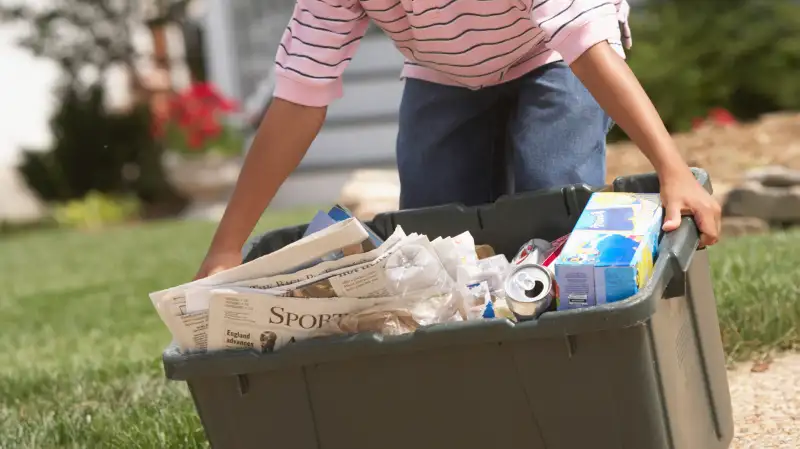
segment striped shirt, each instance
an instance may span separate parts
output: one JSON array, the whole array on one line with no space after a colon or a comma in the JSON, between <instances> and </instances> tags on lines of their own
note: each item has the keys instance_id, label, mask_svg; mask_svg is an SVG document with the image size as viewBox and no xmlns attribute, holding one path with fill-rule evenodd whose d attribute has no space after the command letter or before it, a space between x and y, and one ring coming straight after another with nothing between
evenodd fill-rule
<instances>
[{"instance_id":1,"label":"striped shirt","mask_svg":"<svg viewBox=\"0 0 800 449\"><path fill-rule=\"evenodd\" d=\"M550 62L563 60L569 64L595 44L606 40L624 58L624 50L632 45L628 23L629 6L626 0L297 0L293 15L280 43L276 57L276 79L275 96L292 102L309 106L325 106L342 96L342 74L355 52L371 21L385 32L405 58L402 76L475 89L512 80Z\"/></svg>"}]
</instances>

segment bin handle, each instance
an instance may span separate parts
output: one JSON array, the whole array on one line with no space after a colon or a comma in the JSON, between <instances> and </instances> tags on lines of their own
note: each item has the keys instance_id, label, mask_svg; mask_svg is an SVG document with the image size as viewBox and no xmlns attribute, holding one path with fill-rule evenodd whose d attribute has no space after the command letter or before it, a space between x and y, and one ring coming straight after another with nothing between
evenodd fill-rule
<instances>
[{"instance_id":1,"label":"bin handle","mask_svg":"<svg viewBox=\"0 0 800 449\"><path fill-rule=\"evenodd\" d=\"M689 216L683 216L679 228L667 233L663 236L661 247L667 250L673 264L677 264L677 268L684 272L688 270L694 255L700 243L700 234L693 217Z\"/></svg>"},{"instance_id":2,"label":"bin handle","mask_svg":"<svg viewBox=\"0 0 800 449\"><path fill-rule=\"evenodd\" d=\"M686 273L691 265L692 261L700 242L700 235L694 219L690 216L684 216L678 229L667 233L663 237L660 246L660 254L669 258L669 264L672 270L672 275L669 281L664 295L666 299L684 296L686 289Z\"/></svg>"}]
</instances>

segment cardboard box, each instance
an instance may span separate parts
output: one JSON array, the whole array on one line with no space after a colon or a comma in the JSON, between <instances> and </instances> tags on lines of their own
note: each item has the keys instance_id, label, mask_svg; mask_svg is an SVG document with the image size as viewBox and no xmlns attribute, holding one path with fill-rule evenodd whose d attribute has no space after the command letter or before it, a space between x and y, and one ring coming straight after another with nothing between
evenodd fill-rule
<instances>
[{"instance_id":1,"label":"cardboard box","mask_svg":"<svg viewBox=\"0 0 800 449\"><path fill-rule=\"evenodd\" d=\"M559 310L590 306L623 300L637 293L650 278L657 253L663 214L659 194L637 194L618 192L599 192L593 194L555 264L555 274L560 296Z\"/></svg>"}]
</instances>

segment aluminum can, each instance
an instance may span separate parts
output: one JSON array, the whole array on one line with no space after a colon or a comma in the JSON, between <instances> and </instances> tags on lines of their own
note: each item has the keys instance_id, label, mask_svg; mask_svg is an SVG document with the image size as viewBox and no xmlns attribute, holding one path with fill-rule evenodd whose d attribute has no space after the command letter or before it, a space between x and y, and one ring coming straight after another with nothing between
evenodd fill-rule
<instances>
[{"instance_id":1,"label":"aluminum can","mask_svg":"<svg viewBox=\"0 0 800 449\"><path fill-rule=\"evenodd\" d=\"M531 263L540 264L544 259L553 246L550 242L540 239L531 239L522 246L516 255L511 261L511 265L516 266Z\"/></svg>"},{"instance_id":2,"label":"aluminum can","mask_svg":"<svg viewBox=\"0 0 800 449\"><path fill-rule=\"evenodd\" d=\"M506 277L504 283L505 296L510 309L520 321L538 318L541 314L550 309L555 300L556 290L553 272L547 267L538 264L528 263L513 268Z\"/></svg>"}]
</instances>

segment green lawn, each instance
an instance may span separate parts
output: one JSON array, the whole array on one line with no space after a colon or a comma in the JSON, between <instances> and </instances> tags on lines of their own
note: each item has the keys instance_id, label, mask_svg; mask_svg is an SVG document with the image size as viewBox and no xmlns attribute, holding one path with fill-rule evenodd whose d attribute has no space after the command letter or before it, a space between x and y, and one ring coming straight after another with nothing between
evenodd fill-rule
<instances>
[{"instance_id":1,"label":"green lawn","mask_svg":"<svg viewBox=\"0 0 800 449\"><path fill-rule=\"evenodd\" d=\"M27 233L0 240L0 428L0 449L67 447L184 448L205 447L203 431L183 384L165 381L159 354L170 338L147 298L148 292L186 281L192 276L214 229L212 224L167 222L90 234L61 231ZM730 241L711 249L722 326L729 355L740 359L766 347L792 348L800 339L800 233L792 233ZM306 221L312 216L311 210L288 215L267 217L260 227L265 228Z\"/></svg>"}]
</instances>

